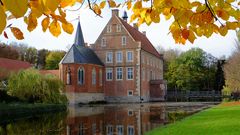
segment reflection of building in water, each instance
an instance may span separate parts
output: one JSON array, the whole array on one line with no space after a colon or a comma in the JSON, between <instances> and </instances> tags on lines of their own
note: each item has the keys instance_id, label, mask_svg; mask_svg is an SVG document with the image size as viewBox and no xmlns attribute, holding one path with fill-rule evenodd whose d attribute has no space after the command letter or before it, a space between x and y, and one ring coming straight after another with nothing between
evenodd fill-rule
<instances>
[{"instance_id":1,"label":"reflection of building in water","mask_svg":"<svg viewBox=\"0 0 240 135\"><path fill-rule=\"evenodd\" d=\"M75 113L70 113L67 120L66 135L92 135L96 134L107 135L142 135L148 131L158 126L162 125L166 123L167 117L164 107L139 107L141 106L135 107L134 106L128 107L119 106L117 107L102 107L102 109L98 109L92 108L89 109L83 108L84 112L82 111L75 110Z\"/></svg>"}]
</instances>

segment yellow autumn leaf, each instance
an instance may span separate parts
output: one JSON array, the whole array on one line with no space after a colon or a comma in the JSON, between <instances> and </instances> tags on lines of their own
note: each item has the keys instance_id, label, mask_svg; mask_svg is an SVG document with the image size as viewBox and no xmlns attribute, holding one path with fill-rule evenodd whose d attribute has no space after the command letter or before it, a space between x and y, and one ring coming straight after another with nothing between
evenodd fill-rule
<instances>
[{"instance_id":1,"label":"yellow autumn leaf","mask_svg":"<svg viewBox=\"0 0 240 135\"><path fill-rule=\"evenodd\" d=\"M27 28L29 32L30 30L30 32L34 30L37 26L38 22L37 23L37 18L31 14L30 14L28 18L28 27Z\"/></svg>"},{"instance_id":2,"label":"yellow autumn leaf","mask_svg":"<svg viewBox=\"0 0 240 135\"><path fill-rule=\"evenodd\" d=\"M228 29L235 30L237 27L238 29L238 26L239 22L226 22L226 25Z\"/></svg>"},{"instance_id":3,"label":"yellow autumn leaf","mask_svg":"<svg viewBox=\"0 0 240 135\"><path fill-rule=\"evenodd\" d=\"M225 36L228 32L228 28L225 26L221 26L219 30L219 33L223 36Z\"/></svg>"},{"instance_id":4,"label":"yellow autumn leaf","mask_svg":"<svg viewBox=\"0 0 240 135\"><path fill-rule=\"evenodd\" d=\"M73 25L72 24L67 22L68 23L62 23L62 27L65 32L69 34L72 34L74 29Z\"/></svg>"},{"instance_id":5,"label":"yellow autumn leaf","mask_svg":"<svg viewBox=\"0 0 240 135\"><path fill-rule=\"evenodd\" d=\"M49 10L53 13L54 13L60 3L60 0L42 0L43 4L44 5L46 9L44 10Z\"/></svg>"},{"instance_id":6,"label":"yellow autumn leaf","mask_svg":"<svg viewBox=\"0 0 240 135\"><path fill-rule=\"evenodd\" d=\"M106 4L106 1L102 1L99 5L99 6L102 10L105 6Z\"/></svg>"},{"instance_id":7,"label":"yellow autumn leaf","mask_svg":"<svg viewBox=\"0 0 240 135\"><path fill-rule=\"evenodd\" d=\"M76 0L62 0L60 4L61 7L64 8L68 6L73 6L75 4Z\"/></svg>"},{"instance_id":8,"label":"yellow autumn leaf","mask_svg":"<svg viewBox=\"0 0 240 135\"><path fill-rule=\"evenodd\" d=\"M190 30L189 33L188 40L193 44L196 38L195 33L194 35L193 31Z\"/></svg>"},{"instance_id":9,"label":"yellow autumn leaf","mask_svg":"<svg viewBox=\"0 0 240 135\"><path fill-rule=\"evenodd\" d=\"M50 22L50 18L48 17L47 17L43 19L41 25L42 25L42 29L44 33L46 31L48 27Z\"/></svg>"},{"instance_id":10,"label":"yellow autumn leaf","mask_svg":"<svg viewBox=\"0 0 240 135\"><path fill-rule=\"evenodd\" d=\"M3 3L7 10L8 10L17 18L24 16L28 8L28 0L2 0Z\"/></svg>"},{"instance_id":11,"label":"yellow autumn leaf","mask_svg":"<svg viewBox=\"0 0 240 135\"><path fill-rule=\"evenodd\" d=\"M159 23L160 21L160 15L157 11L153 10L152 9L151 16L150 14L151 20L155 23Z\"/></svg>"},{"instance_id":12,"label":"yellow autumn leaf","mask_svg":"<svg viewBox=\"0 0 240 135\"><path fill-rule=\"evenodd\" d=\"M134 10L138 9L136 10L138 10L142 8L142 1L138 1L134 4L133 9Z\"/></svg>"},{"instance_id":13,"label":"yellow autumn leaf","mask_svg":"<svg viewBox=\"0 0 240 135\"><path fill-rule=\"evenodd\" d=\"M225 10L221 9L217 11L217 15L223 19L224 20L228 20L229 19L229 15Z\"/></svg>"},{"instance_id":14,"label":"yellow autumn leaf","mask_svg":"<svg viewBox=\"0 0 240 135\"><path fill-rule=\"evenodd\" d=\"M131 0L127 2L127 8L129 11L132 6L132 4Z\"/></svg>"},{"instance_id":15,"label":"yellow autumn leaf","mask_svg":"<svg viewBox=\"0 0 240 135\"><path fill-rule=\"evenodd\" d=\"M154 0L153 3L154 7L159 8L159 7L163 7L163 4L164 0Z\"/></svg>"},{"instance_id":16,"label":"yellow autumn leaf","mask_svg":"<svg viewBox=\"0 0 240 135\"><path fill-rule=\"evenodd\" d=\"M77 2L82 3L83 3L83 0L76 0Z\"/></svg>"},{"instance_id":17,"label":"yellow autumn leaf","mask_svg":"<svg viewBox=\"0 0 240 135\"><path fill-rule=\"evenodd\" d=\"M115 1L111 0L108 0L109 5L111 8L116 7L116 5Z\"/></svg>"},{"instance_id":18,"label":"yellow autumn leaf","mask_svg":"<svg viewBox=\"0 0 240 135\"><path fill-rule=\"evenodd\" d=\"M54 36L57 37L61 34L61 28L59 22L57 20L53 20L50 25L49 28L50 33Z\"/></svg>"},{"instance_id":19,"label":"yellow autumn leaf","mask_svg":"<svg viewBox=\"0 0 240 135\"><path fill-rule=\"evenodd\" d=\"M10 27L11 31L16 38L16 39L20 40L24 39L23 33L22 32L19 28L15 27Z\"/></svg>"},{"instance_id":20,"label":"yellow autumn leaf","mask_svg":"<svg viewBox=\"0 0 240 135\"><path fill-rule=\"evenodd\" d=\"M0 36L2 32L5 28L6 26L6 15L4 11L3 6L0 5L0 16L1 20L0 25Z\"/></svg>"},{"instance_id":21,"label":"yellow autumn leaf","mask_svg":"<svg viewBox=\"0 0 240 135\"><path fill-rule=\"evenodd\" d=\"M97 15L101 15L101 11L100 7L96 4L93 5L93 10Z\"/></svg>"}]
</instances>

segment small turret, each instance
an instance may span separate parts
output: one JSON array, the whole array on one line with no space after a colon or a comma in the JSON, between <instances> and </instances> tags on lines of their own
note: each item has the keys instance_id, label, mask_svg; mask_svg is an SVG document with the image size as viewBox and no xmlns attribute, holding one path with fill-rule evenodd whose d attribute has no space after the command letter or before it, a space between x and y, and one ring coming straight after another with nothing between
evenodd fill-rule
<instances>
[{"instance_id":1,"label":"small turret","mask_svg":"<svg viewBox=\"0 0 240 135\"><path fill-rule=\"evenodd\" d=\"M124 11L124 13L122 17L123 20L127 22L128 16L126 11Z\"/></svg>"}]
</instances>

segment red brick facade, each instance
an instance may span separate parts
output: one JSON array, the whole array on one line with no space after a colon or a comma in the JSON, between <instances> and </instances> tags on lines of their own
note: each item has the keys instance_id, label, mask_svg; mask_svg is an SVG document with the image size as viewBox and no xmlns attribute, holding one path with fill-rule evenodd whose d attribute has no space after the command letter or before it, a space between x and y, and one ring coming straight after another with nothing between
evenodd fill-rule
<instances>
[{"instance_id":1,"label":"red brick facade","mask_svg":"<svg viewBox=\"0 0 240 135\"><path fill-rule=\"evenodd\" d=\"M103 67L97 65L89 64L63 64L65 65L60 65L60 71L61 81L62 79L65 85L66 83L66 88L67 92L82 93L103 93L103 83L104 85L103 79L101 83L100 80L100 72L102 72L102 76L104 74L103 69ZM81 68L85 69L84 70L84 82L81 86L78 81L78 70ZM96 84L92 84L92 73L94 69L96 72ZM70 69L71 83L69 84L67 84L67 74L69 69Z\"/></svg>"}]
</instances>

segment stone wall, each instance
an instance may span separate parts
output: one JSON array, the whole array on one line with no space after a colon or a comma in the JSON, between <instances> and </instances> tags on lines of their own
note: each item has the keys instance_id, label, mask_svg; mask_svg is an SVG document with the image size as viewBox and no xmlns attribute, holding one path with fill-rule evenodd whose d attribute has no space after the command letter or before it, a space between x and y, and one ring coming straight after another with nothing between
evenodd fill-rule
<instances>
[{"instance_id":1,"label":"stone wall","mask_svg":"<svg viewBox=\"0 0 240 135\"><path fill-rule=\"evenodd\" d=\"M150 97L144 96L143 95L140 100L140 97L141 96L105 96L105 100L106 102L115 103L132 103L136 102L134 103L144 102L148 102L150 101Z\"/></svg>"},{"instance_id":2,"label":"stone wall","mask_svg":"<svg viewBox=\"0 0 240 135\"><path fill-rule=\"evenodd\" d=\"M69 92L65 93L69 101L69 104L72 105L82 103L86 103L98 101L104 101L104 94L102 93L78 93Z\"/></svg>"}]
</instances>

